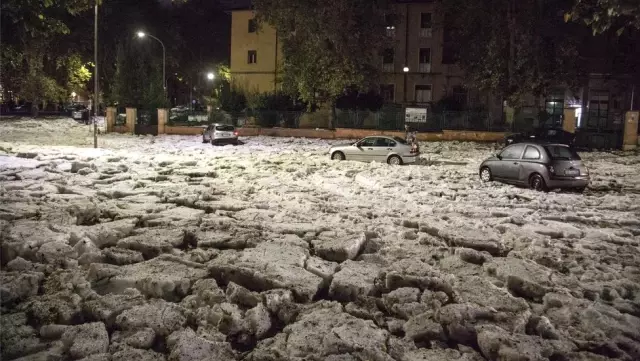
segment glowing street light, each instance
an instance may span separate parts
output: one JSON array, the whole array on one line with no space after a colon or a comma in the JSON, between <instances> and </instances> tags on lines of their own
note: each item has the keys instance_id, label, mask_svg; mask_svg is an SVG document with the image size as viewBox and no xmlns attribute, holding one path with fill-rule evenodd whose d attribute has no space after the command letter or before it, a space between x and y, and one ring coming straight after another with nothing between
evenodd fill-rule
<instances>
[{"instance_id":1,"label":"glowing street light","mask_svg":"<svg viewBox=\"0 0 640 361\"><path fill-rule=\"evenodd\" d=\"M210 72L207 75L207 79L210 80L214 80L215 76L214 73Z\"/></svg>"},{"instance_id":2,"label":"glowing street light","mask_svg":"<svg viewBox=\"0 0 640 361\"><path fill-rule=\"evenodd\" d=\"M403 69L403 72L407 73L407 71L408 73L410 69L408 69L410 68L405 66Z\"/></svg>"},{"instance_id":3,"label":"glowing street light","mask_svg":"<svg viewBox=\"0 0 640 361\"><path fill-rule=\"evenodd\" d=\"M76 95L77 96L76 92L72 92L71 95L71 97L75 99Z\"/></svg>"}]
</instances>

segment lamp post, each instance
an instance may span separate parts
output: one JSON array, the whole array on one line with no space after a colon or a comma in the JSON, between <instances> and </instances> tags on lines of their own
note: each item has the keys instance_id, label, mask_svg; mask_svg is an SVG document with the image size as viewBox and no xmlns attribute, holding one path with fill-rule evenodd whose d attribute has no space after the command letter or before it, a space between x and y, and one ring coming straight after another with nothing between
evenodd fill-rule
<instances>
[{"instance_id":1,"label":"lamp post","mask_svg":"<svg viewBox=\"0 0 640 361\"><path fill-rule=\"evenodd\" d=\"M407 101L407 75L410 69L408 68L410 67L405 66L403 69L404 76L404 80L403 84L404 90L403 88L404 102L406 105Z\"/></svg>"},{"instance_id":2,"label":"lamp post","mask_svg":"<svg viewBox=\"0 0 640 361\"><path fill-rule=\"evenodd\" d=\"M165 98L166 96L167 89L166 76L166 48L163 42L158 38L154 36L141 31L140 30L137 34L138 38L143 38L147 36L157 41L162 45L163 51L163 89L165 93Z\"/></svg>"},{"instance_id":3,"label":"lamp post","mask_svg":"<svg viewBox=\"0 0 640 361\"><path fill-rule=\"evenodd\" d=\"M98 148L97 133L97 122L99 106L99 84L98 61L98 12L99 0L95 0L95 6L94 29L94 60L95 64L94 73L94 108L95 106L93 123L94 127L94 148Z\"/></svg>"}]
</instances>

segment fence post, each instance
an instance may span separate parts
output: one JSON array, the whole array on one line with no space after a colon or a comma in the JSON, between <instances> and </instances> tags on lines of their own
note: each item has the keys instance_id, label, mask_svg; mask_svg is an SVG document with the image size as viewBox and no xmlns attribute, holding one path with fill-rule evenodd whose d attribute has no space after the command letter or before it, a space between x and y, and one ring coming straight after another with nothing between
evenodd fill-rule
<instances>
[{"instance_id":1,"label":"fence post","mask_svg":"<svg viewBox=\"0 0 640 361\"><path fill-rule=\"evenodd\" d=\"M111 134L114 130L115 123L117 111L117 108L113 107L107 107L106 112L106 132Z\"/></svg>"},{"instance_id":2,"label":"fence post","mask_svg":"<svg viewBox=\"0 0 640 361\"><path fill-rule=\"evenodd\" d=\"M632 150L638 148L638 125L640 114L640 112L636 111L628 111L625 115L624 129L623 138L623 150Z\"/></svg>"},{"instance_id":3,"label":"fence post","mask_svg":"<svg viewBox=\"0 0 640 361\"><path fill-rule=\"evenodd\" d=\"M137 119L137 108L126 108L126 123L127 133L133 134L135 130L135 126Z\"/></svg>"},{"instance_id":4,"label":"fence post","mask_svg":"<svg viewBox=\"0 0 640 361\"><path fill-rule=\"evenodd\" d=\"M168 118L168 109L161 108L157 110L158 114L158 134L165 134L166 132L165 128Z\"/></svg>"}]
</instances>

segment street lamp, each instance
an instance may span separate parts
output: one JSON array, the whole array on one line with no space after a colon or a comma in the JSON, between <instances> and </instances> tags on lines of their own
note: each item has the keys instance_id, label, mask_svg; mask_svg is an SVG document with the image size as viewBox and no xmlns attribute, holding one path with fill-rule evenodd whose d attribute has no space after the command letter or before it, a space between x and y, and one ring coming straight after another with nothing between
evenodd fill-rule
<instances>
[{"instance_id":1,"label":"street lamp","mask_svg":"<svg viewBox=\"0 0 640 361\"><path fill-rule=\"evenodd\" d=\"M403 69L404 77L403 92L404 102L406 105L407 101L407 75L409 71L410 70L408 66L404 66Z\"/></svg>"},{"instance_id":2,"label":"street lamp","mask_svg":"<svg viewBox=\"0 0 640 361\"><path fill-rule=\"evenodd\" d=\"M207 75L207 79L210 80L214 80L215 76L214 73L210 72Z\"/></svg>"},{"instance_id":3,"label":"street lamp","mask_svg":"<svg viewBox=\"0 0 640 361\"><path fill-rule=\"evenodd\" d=\"M166 48L164 44L161 40L154 36L146 33L142 31L138 31L136 35L140 38L143 38L147 36L157 41L162 45L163 51L163 87L165 94L165 98L166 96L167 87L166 76Z\"/></svg>"}]
</instances>

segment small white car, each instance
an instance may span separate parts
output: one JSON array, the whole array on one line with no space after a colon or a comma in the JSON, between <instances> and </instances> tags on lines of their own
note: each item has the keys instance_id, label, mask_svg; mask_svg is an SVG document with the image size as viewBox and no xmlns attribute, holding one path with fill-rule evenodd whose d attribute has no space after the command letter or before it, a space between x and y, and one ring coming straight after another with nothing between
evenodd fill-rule
<instances>
[{"instance_id":1,"label":"small white car","mask_svg":"<svg viewBox=\"0 0 640 361\"><path fill-rule=\"evenodd\" d=\"M371 136L362 139L354 143L342 146L333 146L330 150L330 156L332 160L353 160L369 162L374 161L385 162L392 165L399 165L411 163L415 163L419 157L419 148L416 143L410 144L403 139L398 137L384 136Z\"/></svg>"},{"instance_id":2,"label":"small white car","mask_svg":"<svg viewBox=\"0 0 640 361\"><path fill-rule=\"evenodd\" d=\"M238 145L238 132L234 126L225 124L220 124L216 123L208 126L203 132L203 143L211 143L212 145L223 144L229 144Z\"/></svg>"}]
</instances>

